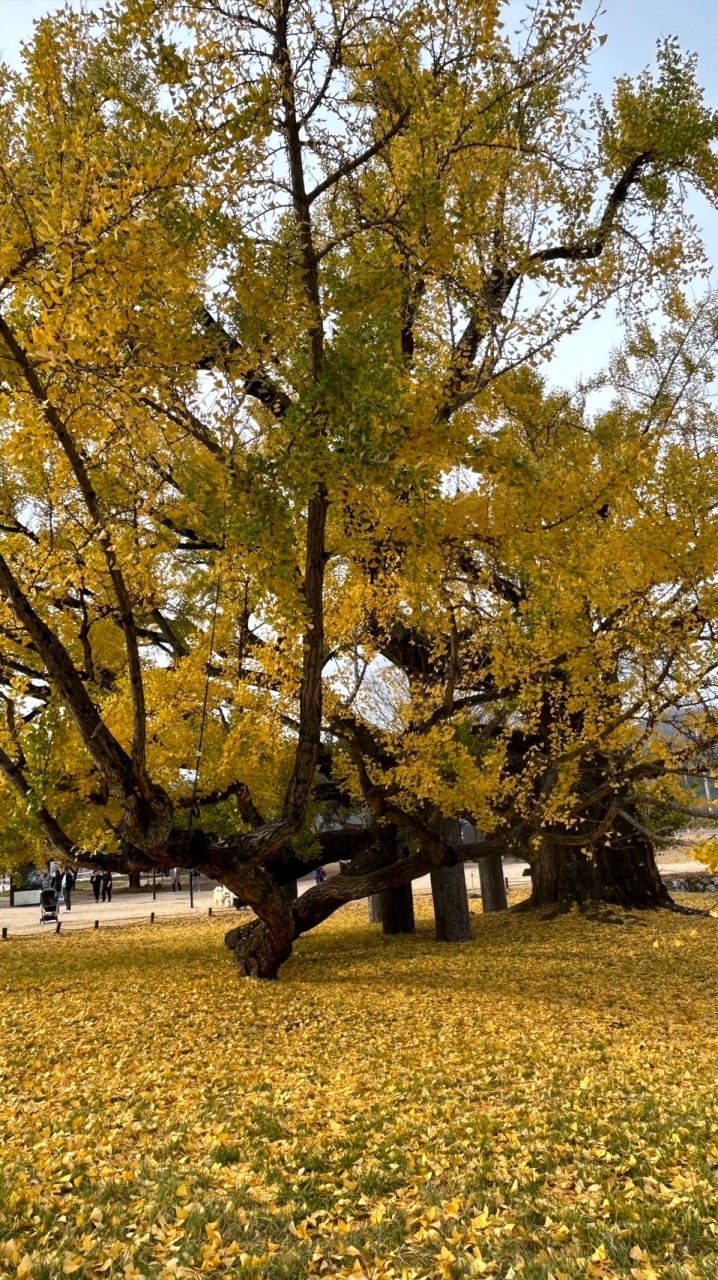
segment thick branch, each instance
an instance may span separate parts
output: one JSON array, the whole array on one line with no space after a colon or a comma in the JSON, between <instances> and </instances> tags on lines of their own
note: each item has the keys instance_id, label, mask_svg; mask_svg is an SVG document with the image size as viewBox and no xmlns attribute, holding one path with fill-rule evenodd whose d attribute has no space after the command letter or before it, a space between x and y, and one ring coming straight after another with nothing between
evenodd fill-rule
<instances>
[{"instance_id":1,"label":"thick branch","mask_svg":"<svg viewBox=\"0 0 718 1280\"><path fill-rule=\"evenodd\" d=\"M189 648L177 633L172 625L159 608L155 608L152 612L152 618L157 624L162 635L176 656L181 657L186 657L189 653Z\"/></svg>"},{"instance_id":2,"label":"thick branch","mask_svg":"<svg viewBox=\"0 0 718 1280\"><path fill-rule=\"evenodd\" d=\"M510 269L495 268L485 284L482 308L472 313L457 345L454 362L447 381L443 403L438 415L440 420L446 420L454 411L470 401L480 390L479 382L471 377L472 367L480 345L501 312L517 282L531 273L535 266L553 261L586 261L601 256L618 216L633 186L637 184L653 157L650 152L642 152L628 165L610 193L596 231L583 240L549 247L529 254L523 263Z\"/></svg>"},{"instance_id":3,"label":"thick branch","mask_svg":"<svg viewBox=\"0 0 718 1280\"><path fill-rule=\"evenodd\" d=\"M0 314L0 335L51 429L57 438L67 457L83 497L85 504L97 531L119 609L127 654L133 709L133 728L132 759L139 778L144 782L146 754L146 713L142 670L133 612L128 592L103 515L99 501L84 461L66 424L52 402L31 360Z\"/></svg>"},{"instance_id":4,"label":"thick branch","mask_svg":"<svg viewBox=\"0 0 718 1280\"><path fill-rule=\"evenodd\" d=\"M440 862L424 853L398 859L392 863L361 876L348 874L335 876L301 895L293 904L296 936L313 928L347 902L358 900L383 891L409 883L427 874L436 866L460 863L502 852L502 848L486 843L480 845L464 846L454 849L444 846L444 854Z\"/></svg>"},{"instance_id":5,"label":"thick branch","mask_svg":"<svg viewBox=\"0 0 718 1280\"><path fill-rule=\"evenodd\" d=\"M73 717L86 747L94 762L107 779L114 792L123 800L134 794L136 779L133 762L105 725L66 649L29 603L4 558L0 555L0 592L9 603L16 617L32 641L46 668L48 674Z\"/></svg>"},{"instance_id":6,"label":"thick branch","mask_svg":"<svg viewBox=\"0 0 718 1280\"><path fill-rule=\"evenodd\" d=\"M255 399L269 409L276 418L282 419L293 405L291 398L271 377L264 369L250 366L242 371L243 389L247 395ZM202 367L211 367L218 364L222 355L234 355L240 357L247 363L247 356L238 340L228 332L219 320L206 308L202 308L199 318L203 328L210 335L216 339L215 349L209 357L202 362Z\"/></svg>"},{"instance_id":7,"label":"thick branch","mask_svg":"<svg viewBox=\"0 0 718 1280\"><path fill-rule=\"evenodd\" d=\"M33 791L20 766L14 762L0 746L0 771L18 794L27 804L29 809L35 816L44 835L53 848L66 858L74 860L78 853L77 847L57 821L44 805L37 804Z\"/></svg>"}]
</instances>

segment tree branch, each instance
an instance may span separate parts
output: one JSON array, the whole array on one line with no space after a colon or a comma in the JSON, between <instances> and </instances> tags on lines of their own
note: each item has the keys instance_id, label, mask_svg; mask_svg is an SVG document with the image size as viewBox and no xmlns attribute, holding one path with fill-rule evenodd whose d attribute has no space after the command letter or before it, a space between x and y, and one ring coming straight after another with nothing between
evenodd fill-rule
<instances>
[{"instance_id":1,"label":"tree branch","mask_svg":"<svg viewBox=\"0 0 718 1280\"><path fill-rule=\"evenodd\" d=\"M88 752L119 798L125 800L135 793L136 775L133 762L105 725L66 649L29 603L4 558L0 554L0 591L10 605L15 615L32 641L46 668L48 676L55 685L74 719Z\"/></svg>"},{"instance_id":2,"label":"tree branch","mask_svg":"<svg viewBox=\"0 0 718 1280\"><path fill-rule=\"evenodd\" d=\"M133 710L132 760L142 785L146 780L146 712L142 671L133 612L128 591L115 552L99 501L84 461L63 419L49 397L47 391L26 351L19 342L3 317L0 314L0 335L51 429L57 438L67 457L98 535L120 612L128 662Z\"/></svg>"},{"instance_id":3,"label":"tree branch","mask_svg":"<svg viewBox=\"0 0 718 1280\"><path fill-rule=\"evenodd\" d=\"M318 198L342 179L355 171L383 150L388 144L403 128L408 121L411 114L411 108L407 107L400 114L392 126L377 140L356 157L347 160L330 174L307 194L306 199L309 206Z\"/></svg>"},{"instance_id":4,"label":"tree branch","mask_svg":"<svg viewBox=\"0 0 718 1280\"><path fill-rule=\"evenodd\" d=\"M472 367L481 343L488 333L493 320L500 314L517 282L523 277L531 273L533 267L553 261L586 261L600 256L613 229L617 218L632 188L640 179L645 169L653 159L652 152L646 151L635 157L626 167L610 193L596 232L582 241L548 247L529 254L524 263L511 269L495 267L484 287L482 312L475 310L469 319L457 345L455 357L447 382L442 405L437 416L441 420L446 420L451 414L474 398L480 389L480 379L471 379Z\"/></svg>"},{"instance_id":5,"label":"tree branch","mask_svg":"<svg viewBox=\"0 0 718 1280\"><path fill-rule=\"evenodd\" d=\"M276 418L281 420L293 405L292 399L271 377L264 369L253 367L251 366L242 372L243 388L248 396L255 399L269 409ZM205 331L218 339L217 347L206 359L201 362L200 367L209 368L219 363L222 354L239 356L248 364L247 356L238 340L227 331L223 324L204 306L199 313L199 319Z\"/></svg>"}]
</instances>

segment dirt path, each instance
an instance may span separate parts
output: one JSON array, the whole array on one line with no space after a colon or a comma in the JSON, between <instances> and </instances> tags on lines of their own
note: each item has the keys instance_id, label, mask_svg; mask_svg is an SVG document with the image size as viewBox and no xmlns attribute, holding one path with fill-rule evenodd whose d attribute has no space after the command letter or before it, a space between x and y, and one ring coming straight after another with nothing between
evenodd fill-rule
<instances>
[{"instance_id":1,"label":"dirt path","mask_svg":"<svg viewBox=\"0 0 718 1280\"><path fill-rule=\"evenodd\" d=\"M72 908L68 914L62 906L59 915L61 933L94 928L97 920L100 928L151 922L151 912L157 921L181 918L206 918L208 911L235 921L238 917L233 908L219 908L214 904L212 887L204 887L194 895L194 908L190 907L189 892L187 888L175 894L166 886L157 889L157 898L153 901L151 889L136 893L123 889L116 892L111 903L96 903L85 885L73 895ZM7 938L55 934L56 926L51 922L40 924L38 906L9 908L7 896L0 899L0 929L7 929ZM677 851L668 851L658 856L658 864L663 875L703 870L702 864L684 857ZM527 885L524 863L505 861L504 870L510 888ZM475 863L466 863L465 868L467 887L470 894L479 893L479 873ZM430 882L427 876L414 882L414 895L419 896L430 895ZM297 882L300 894L313 886L315 880L310 875Z\"/></svg>"}]
</instances>

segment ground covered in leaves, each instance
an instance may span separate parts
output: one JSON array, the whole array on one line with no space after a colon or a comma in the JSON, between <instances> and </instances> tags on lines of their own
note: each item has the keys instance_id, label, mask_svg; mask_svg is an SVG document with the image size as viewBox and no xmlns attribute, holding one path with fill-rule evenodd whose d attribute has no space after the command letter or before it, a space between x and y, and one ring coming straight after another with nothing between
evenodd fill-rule
<instances>
[{"instance_id":1,"label":"ground covered in leaves","mask_svg":"<svg viewBox=\"0 0 718 1280\"><path fill-rule=\"evenodd\" d=\"M7 944L0 949L0 1277L186 1277L209 1273L284 1280L307 1276L371 1278L490 1276L529 1279L629 1276L639 1280L718 1275L718 1001L718 920L707 917L610 913L605 917L476 917L475 943L456 947L434 944L427 918L414 938L386 939L367 923L365 903L345 910L300 944L277 984L246 983L235 977L218 922L90 933Z\"/></svg>"}]
</instances>

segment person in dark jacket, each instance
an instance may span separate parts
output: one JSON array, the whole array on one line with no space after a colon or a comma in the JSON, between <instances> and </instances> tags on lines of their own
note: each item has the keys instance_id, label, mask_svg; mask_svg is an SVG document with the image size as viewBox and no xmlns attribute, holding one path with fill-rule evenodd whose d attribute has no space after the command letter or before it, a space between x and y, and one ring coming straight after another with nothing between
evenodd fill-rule
<instances>
[{"instance_id":1,"label":"person in dark jacket","mask_svg":"<svg viewBox=\"0 0 718 1280\"><path fill-rule=\"evenodd\" d=\"M58 895L59 898L62 892L64 874L58 866L53 873L53 887Z\"/></svg>"},{"instance_id":2,"label":"person in dark jacket","mask_svg":"<svg viewBox=\"0 0 718 1280\"><path fill-rule=\"evenodd\" d=\"M102 879L101 871L97 868L93 868L90 878L90 882L96 903L98 903L100 899L100 894Z\"/></svg>"},{"instance_id":3,"label":"person in dark jacket","mask_svg":"<svg viewBox=\"0 0 718 1280\"><path fill-rule=\"evenodd\" d=\"M103 870L102 875L102 902L106 901L111 902L112 898L112 873L108 870Z\"/></svg>"},{"instance_id":4,"label":"person in dark jacket","mask_svg":"<svg viewBox=\"0 0 718 1280\"><path fill-rule=\"evenodd\" d=\"M72 870L68 866L62 874L62 890L64 898L65 906L67 912L71 912L71 896L74 885L74 878Z\"/></svg>"}]
</instances>

